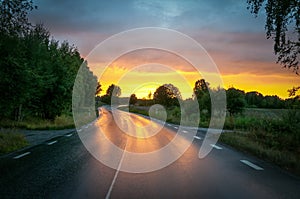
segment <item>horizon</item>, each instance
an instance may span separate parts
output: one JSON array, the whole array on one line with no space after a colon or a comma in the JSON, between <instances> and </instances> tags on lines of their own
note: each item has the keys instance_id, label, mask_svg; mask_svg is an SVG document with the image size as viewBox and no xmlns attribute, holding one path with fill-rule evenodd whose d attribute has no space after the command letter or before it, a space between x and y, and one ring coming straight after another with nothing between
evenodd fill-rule
<instances>
[{"instance_id":1,"label":"horizon","mask_svg":"<svg viewBox=\"0 0 300 199\"><path fill-rule=\"evenodd\" d=\"M41 22L49 29L53 37L61 41L66 40L77 47L82 57L86 58L96 45L104 41L113 35L131 29L145 27L158 27L172 29L184 33L201 44L218 67L224 83L224 88L234 87L246 92L256 91L266 95L276 95L283 99L288 98L288 89L300 84L300 78L296 74L276 63L276 57L273 52L273 41L266 39L264 27L265 15L264 10L256 17L247 10L247 4L245 0L235 1L211 1L207 2L195 1L148 1L138 0L105 2L101 1L90 1L84 4L67 0L58 2L47 1L34 1L38 8L29 15L30 21L34 23ZM108 75L104 80L100 81L105 91L110 83L118 84L118 73L125 72L136 64L136 60L129 55L118 63L113 64L113 75ZM196 74L192 74L186 66L175 63L168 55L163 56L147 53L148 59L164 65L172 66L177 74L189 73L189 84L194 83L200 76ZM129 95L138 85L131 81L123 83L122 95ZM88 60L89 66L97 76L97 69L104 67L99 60ZM137 82L141 81L146 75L143 71L132 77ZM188 90L181 87L174 76L169 81L181 90ZM152 78L157 77L163 73L161 71L152 72ZM194 54L193 49L184 49L187 53ZM147 88L151 91L156 88ZM97 11L101 8L102 12Z\"/></svg>"}]
</instances>

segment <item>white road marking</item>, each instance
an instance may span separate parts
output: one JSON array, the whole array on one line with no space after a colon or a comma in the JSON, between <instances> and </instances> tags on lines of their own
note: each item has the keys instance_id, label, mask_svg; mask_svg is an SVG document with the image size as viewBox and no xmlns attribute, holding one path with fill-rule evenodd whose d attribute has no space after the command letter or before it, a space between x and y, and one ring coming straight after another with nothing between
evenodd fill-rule
<instances>
[{"instance_id":1,"label":"white road marking","mask_svg":"<svg viewBox=\"0 0 300 199\"><path fill-rule=\"evenodd\" d=\"M18 159L25 156L30 154L32 152L26 152L17 156L13 157L13 159Z\"/></svg>"},{"instance_id":2,"label":"white road marking","mask_svg":"<svg viewBox=\"0 0 300 199\"><path fill-rule=\"evenodd\" d=\"M169 126L171 126L171 124L166 124Z\"/></svg>"},{"instance_id":3,"label":"white road marking","mask_svg":"<svg viewBox=\"0 0 300 199\"><path fill-rule=\"evenodd\" d=\"M199 140L203 139L202 138L198 136L195 136L193 137Z\"/></svg>"},{"instance_id":4,"label":"white road marking","mask_svg":"<svg viewBox=\"0 0 300 199\"><path fill-rule=\"evenodd\" d=\"M52 145L58 142L56 141L58 140L54 140L54 141L47 143L47 145Z\"/></svg>"},{"instance_id":5,"label":"white road marking","mask_svg":"<svg viewBox=\"0 0 300 199\"><path fill-rule=\"evenodd\" d=\"M178 129L178 127L174 126L175 129Z\"/></svg>"},{"instance_id":6,"label":"white road marking","mask_svg":"<svg viewBox=\"0 0 300 199\"><path fill-rule=\"evenodd\" d=\"M240 160L241 162L247 165L256 170L265 170L263 168L256 165L247 160Z\"/></svg>"},{"instance_id":7,"label":"white road marking","mask_svg":"<svg viewBox=\"0 0 300 199\"><path fill-rule=\"evenodd\" d=\"M223 148L218 146L216 146L218 145L210 144L212 147L217 149L220 150Z\"/></svg>"},{"instance_id":8,"label":"white road marking","mask_svg":"<svg viewBox=\"0 0 300 199\"><path fill-rule=\"evenodd\" d=\"M64 135L67 137L70 137L74 134L72 133Z\"/></svg>"},{"instance_id":9,"label":"white road marking","mask_svg":"<svg viewBox=\"0 0 300 199\"><path fill-rule=\"evenodd\" d=\"M184 133L189 133L185 130L181 131Z\"/></svg>"},{"instance_id":10,"label":"white road marking","mask_svg":"<svg viewBox=\"0 0 300 199\"><path fill-rule=\"evenodd\" d=\"M105 199L109 199L114 185L119 172L123 161L125 152L126 151L127 141L125 147L125 148L120 161L116 172L113 179L109 189L106 195Z\"/></svg>"},{"instance_id":11,"label":"white road marking","mask_svg":"<svg viewBox=\"0 0 300 199\"><path fill-rule=\"evenodd\" d=\"M83 128L86 128L86 130L89 126L88 125Z\"/></svg>"},{"instance_id":12,"label":"white road marking","mask_svg":"<svg viewBox=\"0 0 300 199\"><path fill-rule=\"evenodd\" d=\"M83 131L81 130L83 129L80 129L76 131L80 132Z\"/></svg>"}]
</instances>

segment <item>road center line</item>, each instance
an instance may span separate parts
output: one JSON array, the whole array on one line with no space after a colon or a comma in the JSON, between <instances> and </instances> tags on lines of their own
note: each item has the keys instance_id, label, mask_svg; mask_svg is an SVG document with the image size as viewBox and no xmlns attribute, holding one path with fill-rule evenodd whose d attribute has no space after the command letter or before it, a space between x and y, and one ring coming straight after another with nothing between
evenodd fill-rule
<instances>
[{"instance_id":1,"label":"road center line","mask_svg":"<svg viewBox=\"0 0 300 199\"><path fill-rule=\"evenodd\" d=\"M217 149L220 150L223 148L221 147L220 147L214 144L210 144L212 147Z\"/></svg>"},{"instance_id":2,"label":"road center line","mask_svg":"<svg viewBox=\"0 0 300 199\"><path fill-rule=\"evenodd\" d=\"M25 156L30 154L32 152L26 152L17 156L13 157L13 159L18 159Z\"/></svg>"},{"instance_id":3,"label":"road center line","mask_svg":"<svg viewBox=\"0 0 300 199\"><path fill-rule=\"evenodd\" d=\"M54 140L54 141L47 143L47 145L52 145L58 142L56 141L58 140Z\"/></svg>"},{"instance_id":4,"label":"road center line","mask_svg":"<svg viewBox=\"0 0 300 199\"><path fill-rule=\"evenodd\" d=\"M175 129L178 129L178 127L174 126Z\"/></svg>"},{"instance_id":5,"label":"road center line","mask_svg":"<svg viewBox=\"0 0 300 199\"><path fill-rule=\"evenodd\" d=\"M67 137L70 137L74 134L72 133L64 135Z\"/></svg>"},{"instance_id":6,"label":"road center line","mask_svg":"<svg viewBox=\"0 0 300 199\"><path fill-rule=\"evenodd\" d=\"M203 139L202 138L198 136L195 136L193 137L199 140Z\"/></svg>"},{"instance_id":7,"label":"road center line","mask_svg":"<svg viewBox=\"0 0 300 199\"><path fill-rule=\"evenodd\" d=\"M256 165L247 160L240 160L241 162L247 165L256 170L265 170L263 168Z\"/></svg>"},{"instance_id":8,"label":"road center line","mask_svg":"<svg viewBox=\"0 0 300 199\"><path fill-rule=\"evenodd\" d=\"M105 199L109 199L111 194L111 192L116 180L122 164L124 157L126 149L127 144L127 140L126 143L122 156L120 161L116 172L113 179L109 189L106 195Z\"/></svg>"},{"instance_id":9,"label":"road center line","mask_svg":"<svg viewBox=\"0 0 300 199\"><path fill-rule=\"evenodd\" d=\"M185 130L181 131L184 133L189 133Z\"/></svg>"}]
</instances>

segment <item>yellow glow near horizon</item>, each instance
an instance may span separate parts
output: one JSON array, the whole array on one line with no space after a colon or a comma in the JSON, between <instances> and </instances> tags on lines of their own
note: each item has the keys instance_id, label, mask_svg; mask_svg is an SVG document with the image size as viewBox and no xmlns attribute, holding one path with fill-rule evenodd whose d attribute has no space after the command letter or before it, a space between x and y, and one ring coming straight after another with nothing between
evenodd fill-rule
<instances>
[{"instance_id":1,"label":"yellow glow near horizon","mask_svg":"<svg viewBox=\"0 0 300 199\"><path fill-rule=\"evenodd\" d=\"M181 92L182 96L184 99L192 97L191 95L191 91L196 81L201 78L197 72L186 72L180 71L157 73L159 72L141 72L135 71L131 73L121 82L118 81L122 75L125 69L114 70L116 69L108 69L107 73L112 75L104 75L101 81L103 90L101 94L104 94L110 84L115 84L121 87L122 91L121 97L128 97L134 93L139 98L147 98L150 91L152 94L152 98L156 89L161 85L170 83L177 87ZM222 75L224 88L234 87L246 91L244 92L257 91L265 95L276 95L284 99L289 97L287 90L296 85L300 85L300 78L297 79L293 76L267 75L262 75L248 74ZM187 82L182 79L178 79L178 74L186 78ZM210 84L214 88L218 87L219 85ZM144 83L148 81L148 85Z\"/></svg>"},{"instance_id":2,"label":"yellow glow near horizon","mask_svg":"<svg viewBox=\"0 0 300 199\"><path fill-rule=\"evenodd\" d=\"M246 92L253 91L257 91L265 95L276 95L284 99L289 97L287 90L295 86L300 85L300 78L290 72L285 71L280 71L275 67L274 73L270 73L272 67L272 63L268 63L246 62L237 68L233 67L235 63L225 62L220 62L221 58L217 56L221 73L221 80L220 82L219 74L205 71L200 71L204 74L200 74L190 63L178 56L160 50L156 51L152 50L146 50L142 51L135 51L122 56L108 66L105 71L102 63L90 61L89 63L94 74L97 75L102 85L102 91L101 95L104 95L109 85L114 84L120 86L122 94L121 97L128 97L134 93L139 98L147 98L150 91L153 95L157 88L162 85L171 83L179 89L183 98L184 99L192 97L192 90L196 81L203 78L208 82L212 88L222 87L226 88L233 87L243 90ZM260 65L251 72L242 72L243 67L250 68L254 65ZM268 69L266 72L264 68Z\"/></svg>"}]
</instances>

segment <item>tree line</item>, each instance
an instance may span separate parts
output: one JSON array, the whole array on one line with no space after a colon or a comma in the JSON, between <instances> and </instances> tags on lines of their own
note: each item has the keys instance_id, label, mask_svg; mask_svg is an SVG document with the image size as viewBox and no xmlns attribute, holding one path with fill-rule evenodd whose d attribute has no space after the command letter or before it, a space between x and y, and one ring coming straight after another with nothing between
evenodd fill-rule
<instances>
[{"instance_id":1,"label":"tree line","mask_svg":"<svg viewBox=\"0 0 300 199\"><path fill-rule=\"evenodd\" d=\"M66 41L61 42L52 38L49 31L41 24L33 24L28 21L28 13L37 7L33 5L33 1L25 0L14 1L2 0L0 6L0 57L0 90L1 94L0 103L0 119L12 119L20 121L25 117L38 117L44 119L52 119L64 113L70 114L72 106L72 91L77 72L80 66L84 61L80 54L75 46L71 45ZM82 86L89 86L86 79L93 79L92 81L97 82L97 78L90 71L87 64L83 64L83 68L85 76L82 81ZM92 97L95 97L93 92Z\"/></svg>"},{"instance_id":2,"label":"tree line","mask_svg":"<svg viewBox=\"0 0 300 199\"><path fill-rule=\"evenodd\" d=\"M282 99L276 95L264 95L256 91L246 92L242 90L232 87L227 89L219 88L211 88L210 83L205 81L205 79L200 79L195 82L193 90L193 95L190 99L183 100L180 92L178 88L171 84L166 84L159 86L156 90L153 95L153 99L137 99L136 95L132 94L129 99L129 104L131 105L138 104L143 106L147 106L155 104L160 104L168 108L180 105L179 101L197 100L200 110L205 110L210 116L211 112L211 95L215 95L222 90L226 92L227 110L231 116L232 115L240 113L246 108L262 108L279 109L283 109L300 108L300 96L296 96L286 99ZM108 87L106 94L98 98L103 102L109 104L112 96L119 97L121 93L121 88L118 86L113 84ZM115 87L117 89L114 91Z\"/></svg>"}]
</instances>

